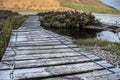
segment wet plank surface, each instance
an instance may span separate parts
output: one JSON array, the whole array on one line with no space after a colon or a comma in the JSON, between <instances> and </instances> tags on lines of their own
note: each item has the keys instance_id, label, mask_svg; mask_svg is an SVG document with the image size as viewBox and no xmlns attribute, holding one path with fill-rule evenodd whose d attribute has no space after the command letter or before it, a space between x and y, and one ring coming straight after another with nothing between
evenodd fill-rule
<instances>
[{"instance_id":1,"label":"wet plank surface","mask_svg":"<svg viewBox=\"0 0 120 80\"><path fill-rule=\"evenodd\" d=\"M57 34L47 30L41 28L40 25L39 16L29 16L19 29L15 30L13 30L10 39L9 44L4 54L0 63L0 80L20 80L18 79L27 80L74 80L116 80L120 79L120 69L118 68L116 68L112 65L103 60L95 55L91 53L87 53L79 48L79 47L70 41L65 39L63 36Z\"/></svg>"}]
</instances>

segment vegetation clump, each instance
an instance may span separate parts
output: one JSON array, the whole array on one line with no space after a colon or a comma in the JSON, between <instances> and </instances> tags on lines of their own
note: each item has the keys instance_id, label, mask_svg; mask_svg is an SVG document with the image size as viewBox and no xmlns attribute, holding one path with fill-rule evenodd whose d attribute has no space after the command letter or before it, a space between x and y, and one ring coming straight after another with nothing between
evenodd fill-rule
<instances>
[{"instance_id":1,"label":"vegetation clump","mask_svg":"<svg viewBox=\"0 0 120 80\"><path fill-rule=\"evenodd\" d=\"M77 11L66 11L64 12L54 12L40 13L38 15L42 16L40 20L41 20L42 26L45 26L55 28L77 28L81 29L85 26L90 25L95 25L99 23L99 21L95 19L95 17L90 13L84 13L86 12L82 13L81 13Z\"/></svg>"},{"instance_id":2,"label":"vegetation clump","mask_svg":"<svg viewBox=\"0 0 120 80\"><path fill-rule=\"evenodd\" d=\"M19 15L18 13L6 10L0 10L0 20L4 20L8 18L9 17Z\"/></svg>"}]
</instances>

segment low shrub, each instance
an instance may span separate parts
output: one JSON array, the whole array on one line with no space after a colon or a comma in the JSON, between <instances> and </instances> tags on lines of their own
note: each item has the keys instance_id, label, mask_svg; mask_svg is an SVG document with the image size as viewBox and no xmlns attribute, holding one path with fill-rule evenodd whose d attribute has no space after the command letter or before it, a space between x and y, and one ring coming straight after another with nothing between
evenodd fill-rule
<instances>
[{"instance_id":1,"label":"low shrub","mask_svg":"<svg viewBox=\"0 0 120 80\"><path fill-rule=\"evenodd\" d=\"M49 25L50 26L54 28L56 27L59 28L57 27L61 28L59 27L66 28L80 28L80 29L87 25L95 25L99 23L100 22L96 20L94 16L90 13L82 13L75 11L67 11L63 12L54 12L40 13L37 15L41 16L42 14L42 18L40 19L42 26L46 26L43 24L48 23Z\"/></svg>"},{"instance_id":2,"label":"low shrub","mask_svg":"<svg viewBox=\"0 0 120 80\"><path fill-rule=\"evenodd\" d=\"M9 17L19 15L17 12L14 12L6 10L0 10L0 20L3 20L8 18Z\"/></svg>"}]
</instances>

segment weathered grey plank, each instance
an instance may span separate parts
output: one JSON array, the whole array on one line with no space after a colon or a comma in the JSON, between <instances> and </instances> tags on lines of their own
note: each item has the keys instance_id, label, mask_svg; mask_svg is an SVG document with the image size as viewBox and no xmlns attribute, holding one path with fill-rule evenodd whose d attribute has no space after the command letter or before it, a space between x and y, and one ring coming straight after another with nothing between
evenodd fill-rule
<instances>
[{"instance_id":1,"label":"weathered grey plank","mask_svg":"<svg viewBox=\"0 0 120 80\"><path fill-rule=\"evenodd\" d=\"M66 76L57 77L53 78L55 77L51 78L43 79L41 80L76 80L77 78L77 80L81 79L86 80L115 80L115 78L107 79L99 78L101 79L90 79L90 77L101 76L113 74L109 71L107 70L94 70L96 71L86 73L78 74L73 74ZM116 68L112 68L109 70L115 70L119 71L120 69ZM116 73L115 72L115 74L116 74ZM115 77L115 76L114 75L114 77ZM118 77L118 79L119 79L119 78Z\"/></svg>"},{"instance_id":2,"label":"weathered grey plank","mask_svg":"<svg viewBox=\"0 0 120 80\"><path fill-rule=\"evenodd\" d=\"M15 54L20 55L25 55L29 54L27 55L34 54L38 54L51 53L60 53L71 52L75 51L74 52L76 51L69 48L67 49L68 48L64 49L51 49L47 50L49 49L43 50L17 50L16 52L16 49L14 53L14 51L7 51L6 50L5 55L9 56L10 54L10 56ZM79 49L80 48L72 48L78 50L80 53Z\"/></svg>"},{"instance_id":3,"label":"weathered grey plank","mask_svg":"<svg viewBox=\"0 0 120 80\"><path fill-rule=\"evenodd\" d=\"M87 62L91 62L91 60L87 58L83 56L76 56L74 57L70 57L56 58L46 59L48 58L44 59L38 59L40 58L37 59L35 58L31 60L27 60L21 59L21 61L5 61L1 62L0 65L0 67L1 65L0 70L5 70L6 69L10 70L11 69L13 65L12 66L13 62L15 64L15 68L29 68L41 66L47 66L54 65L58 65L63 64L61 65L65 64L63 65L69 64L82 63ZM95 56L96 55L88 55L89 58L91 58L91 59L96 61L97 60L102 60L100 58ZM18 60L20 58L16 59Z\"/></svg>"},{"instance_id":4,"label":"weathered grey plank","mask_svg":"<svg viewBox=\"0 0 120 80\"><path fill-rule=\"evenodd\" d=\"M76 56L80 56L81 54L74 52L70 52L66 53L59 53L55 54L57 53L53 54L55 53L42 54L36 54L32 55L34 54L28 55L22 55L8 56L3 56L2 60L15 60L13 59L18 60L22 60L22 59L26 60L29 59L27 60L32 59L36 59L49 58L54 58L65 57ZM89 55L89 54L88 53L88 55Z\"/></svg>"},{"instance_id":5,"label":"weathered grey plank","mask_svg":"<svg viewBox=\"0 0 120 80\"><path fill-rule=\"evenodd\" d=\"M20 28L16 30L12 30L13 35L14 33L23 32L35 31L39 31L41 30L37 28L33 29L28 28L30 29L23 29L27 27L24 26L21 26ZM34 27L36 27L35 25Z\"/></svg>"},{"instance_id":6,"label":"weathered grey plank","mask_svg":"<svg viewBox=\"0 0 120 80\"><path fill-rule=\"evenodd\" d=\"M28 36L21 36L23 37L19 37L17 38L17 42L21 42L32 41L60 41L55 38L40 38L38 37L36 38ZM10 42L15 42L16 40L16 36L12 36L10 40Z\"/></svg>"},{"instance_id":7,"label":"weathered grey plank","mask_svg":"<svg viewBox=\"0 0 120 80\"><path fill-rule=\"evenodd\" d=\"M38 50L49 49L54 49L52 48L57 49L65 49L70 47L73 48L77 48L77 46L75 45L50 45L46 46L33 46L19 47L14 48L17 50L35 50L40 49ZM8 51L13 50L13 48L8 46L6 50Z\"/></svg>"},{"instance_id":8,"label":"weathered grey plank","mask_svg":"<svg viewBox=\"0 0 120 80\"><path fill-rule=\"evenodd\" d=\"M0 71L0 80L11 80L10 72L12 71L8 70L3 70L5 71Z\"/></svg>"},{"instance_id":9,"label":"weathered grey plank","mask_svg":"<svg viewBox=\"0 0 120 80\"><path fill-rule=\"evenodd\" d=\"M38 41L32 42L34 41L29 41L27 42L16 42L16 45L23 44L41 44L45 43L48 44L46 43L50 44L48 43L54 44L58 43L59 45L60 41ZM66 42L65 40L65 43L69 44L67 43L73 43L71 42ZM12 46L12 43L11 44Z\"/></svg>"},{"instance_id":10,"label":"weathered grey plank","mask_svg":"<svg viewBox=\"0 0 120 80\"><path fill-rule=\"evenodd\" d=\"M63 45L63 43L59 42L50 42L42 43L38 43L32 42L34 43L16 43L16 46L38 46L51 45ZM7 45L9 46L15 46L15 44L13 43L11 44ZM74 43L68 42L65 43L68 44L72 44Z\"/></svg>"},{"instance_id":11,"label":"weathered grey plank","mask_svg":"<svg viewBox=\"0 0 120 80\"><path fill-rule=\"evenodd\" d=\"M52 39L54 38L50 39L46 39L42 38L41 40L33 42L34 41L17 41L17 43L37 43L44 42L42 43L47 42L58 42L63 41L67 43L70 42L68 43L73 43L71 42L66 40L62 40Z\"/></svg>"},{"instance_id":12,"label":"weathered grey plank","mask_svg":"<svg viewBox=\"0 0 120 80\"><path fill-rule=\"evenodd\" d=\"M25 60L21 61L14 61L15 63L15 68L30 68L34 67L47 66L58 65L62 65L60 64L65 65L69 64L82 63L87 62L91 61L91 60L83 56L77 56L79 57L75 56L77 57L67 57L59 58L45 59L41 59L27 60L23 61ZM100 58L93 55L89 55L88 54L89 58L92 58L90 59L97 61L95 60L100 60Z\"/></svg>"},{"instance_id":13,"label":"weathered grey plank","mask_svg":"<svg viewBox=\"0 0 120 80\"><path fill-rule=\"evenodd\" d=\"M98 69L96 70L100 69L104 69L100 66L95 64L96 63L91 62L90 63L76 64L63 65L59 66L53 66L40 68L36 68L24 69L19 69L21 70L18 69L14 70L14 79L25 79L29 78L42 77L52 76L59 75L67 74L78 73L90 71L93 70L91 71ZM99 64L103 65L104 63L106 67L111 67L113 66L109 64L104 61L99 61Z\"/></svg>"},{"instance_id":14,"label":"weathered grey plank","mask_svg":"<svg viewBox=\"0 0 120 80\"><path fill-rule=\"evenodd\" d=\"M6 62L5 62L0 62L0 70L4 70L11 69L12 64L11 66L12 63Z\"/></svg>"},{"instance_id":15,"label":"weathered grey plank","mask_svg":"<svg viewBox=\"0 0 120 80\"><path fill-rule=\"evenodd\" d=\"M112 73L103 75L91 76L86 78L86 80L119 80L120 78L120 69L118 68L111 68L113 69L109 69L115 72L114 74Z\"/></svg>"},{"instance_id":16,"label":"weathered grey plank","mask_svg":"<svg viewBox=\"0 0 120 80\"><path fill-rule=\"evenodd\" d=\"M120 78L120 73L115 73L117 74L109 74L96 76L92 76L85 79L86 80L119 80Z\"/></svg>"}]
</instances>

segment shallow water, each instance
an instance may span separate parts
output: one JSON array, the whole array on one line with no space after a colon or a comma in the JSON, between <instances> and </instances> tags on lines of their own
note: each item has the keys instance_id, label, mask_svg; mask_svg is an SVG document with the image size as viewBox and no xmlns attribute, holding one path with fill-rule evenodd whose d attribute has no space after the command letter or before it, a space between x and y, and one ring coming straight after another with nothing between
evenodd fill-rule
<instances>
[{"instance_id":1,"label":"shallow water","mask_svg":"<svg viewBox=\"0 0 120 80\"><path fill-rule=\"evenodd\" d=\"M100 0L104 3L117 9L120 10L120 0Z\"/></svg>"},{"instance_id":2,"label":"shallow water","mask_svg":"<svg viewBox=\"0 0 120 80\"><path fill-rule=\"evenodd\" d=\"M96 18L97 19L104 24L112 25L120 27L120 15L110 14L93 14Z\"/></svg>"},{"instance_id":3,"label":"shallow water","mask_svg":"<svg viewBox=\"0 0 120 80\"><path fill-rule=\"evenodd\" d=\"M119 33L115 33L108 31L103 31L98 33L97 34L96 39L101 40L105 40L115 42L120 42L120 31Z\"/></svg>"},{"instance_id":4,"label":"shallow water","mask_svg":"<svg viewBox=\"0 0 120 80\"><path fill-rule=\"evenodd\" d=\"M54 32L58 33L62 35L68 36L74 39L86 39L91 38L99 40L104 40L114 42L119 42L120 44L120 32L118 33L111 32L109 31L105 31L91 30L86 29L82 30L72 29L49 29L52 30Z\"/></svg>"}]
</instances>

